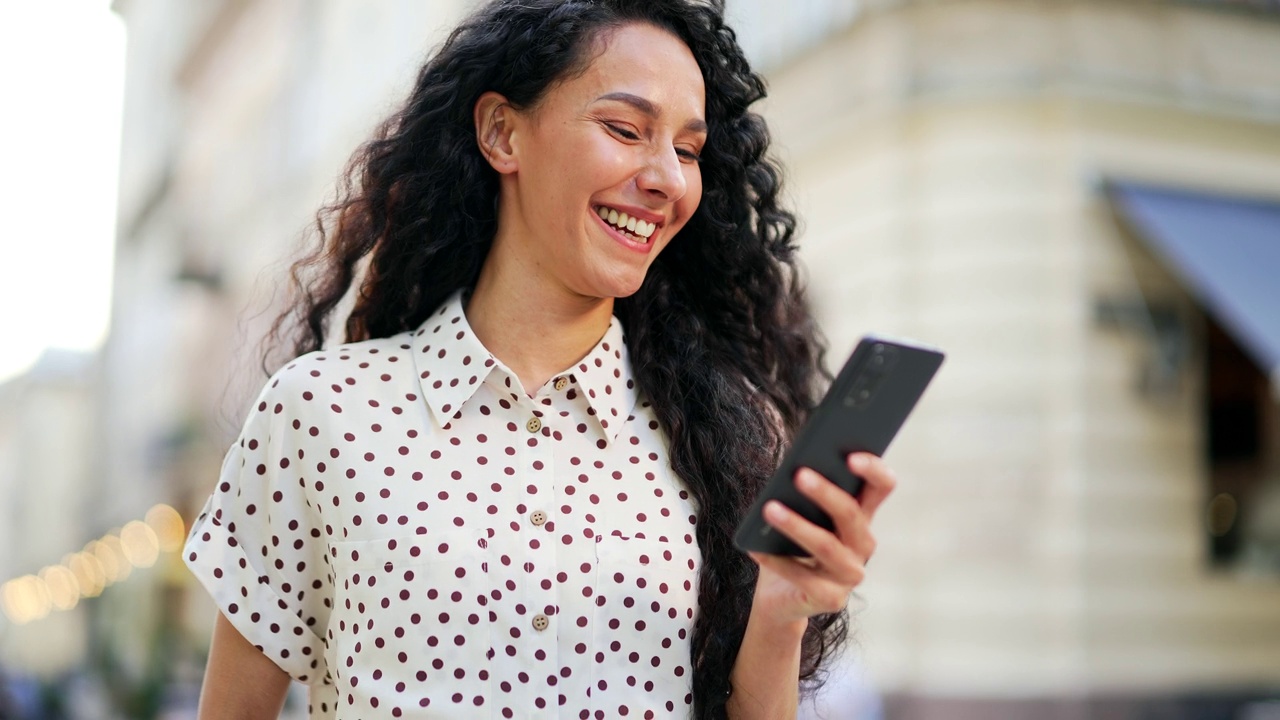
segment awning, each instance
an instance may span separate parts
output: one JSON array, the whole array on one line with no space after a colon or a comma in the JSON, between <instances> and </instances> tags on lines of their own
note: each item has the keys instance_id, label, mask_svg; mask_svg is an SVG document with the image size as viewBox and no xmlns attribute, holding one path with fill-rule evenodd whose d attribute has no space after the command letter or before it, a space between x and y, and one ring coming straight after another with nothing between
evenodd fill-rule
<instances>
[{"instance_id":1,"label":"awning","mask_svg":"<svg viewBox=\"0 0 1280 720\"><path fill-rule=\"evenodd\" d=\"M1280 390L1280 203L1112 181L1107 187L1113 201L1145 242L1162 258L1203 306L1272 380L1274 387Z\"/></svg>"}]
</instances>

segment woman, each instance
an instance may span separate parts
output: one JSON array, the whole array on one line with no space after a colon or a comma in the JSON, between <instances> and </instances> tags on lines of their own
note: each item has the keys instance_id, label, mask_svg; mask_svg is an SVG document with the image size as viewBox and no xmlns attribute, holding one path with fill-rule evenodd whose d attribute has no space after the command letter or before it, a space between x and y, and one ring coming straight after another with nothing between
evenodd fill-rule
<instances>
[{"instance_id":1,"label":"woman","mask_svg":"<svg viewBox=\"0 0 1280 720\"><path fill-rule=\"evenodd\" d=\"M424 67L407 103L353 159L346 193L319 222L322 248L295 273L302 286L294 359L269 381L224 465L220 483L193 529L186 558L220 606L201 705L204 718L274 716L291 678L310 684L312 717L794 717L801 679L811 680L844 633L843 608L874 545L867 523L893 486L890 472L874 457L849 458L869 485L858 502L811 472L796 482L837 520L837 533L825 532L779 506L769 508L768 521L813 553L813 561L741 554L732 545L733 529L821 390L820 346L795 275L792 216L777 205L779 182L763 121L747 109L765 93L722 19L722 3L681 0L497 0L475 11ZM343 344L326 349L328 323L344 297L354 297Z\"/></svg>"}]
</instances>

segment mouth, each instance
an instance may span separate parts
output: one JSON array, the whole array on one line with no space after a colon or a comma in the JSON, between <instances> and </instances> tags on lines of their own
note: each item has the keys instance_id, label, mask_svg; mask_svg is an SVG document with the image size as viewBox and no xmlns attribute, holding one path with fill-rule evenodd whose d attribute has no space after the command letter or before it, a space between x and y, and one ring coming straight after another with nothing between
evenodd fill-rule
<instances>
[{"instance_id":1,"label":"mouth","mask_svg":"<svg viewBox=\"0 0 1280 720\"><path fill-rule=\"evenodd\" d=\"M593 208L597 216L612 230L632 243L645 246L649 245L660 223L645 220L608 206L598 205Z\"/></svg>"}]
</instances>

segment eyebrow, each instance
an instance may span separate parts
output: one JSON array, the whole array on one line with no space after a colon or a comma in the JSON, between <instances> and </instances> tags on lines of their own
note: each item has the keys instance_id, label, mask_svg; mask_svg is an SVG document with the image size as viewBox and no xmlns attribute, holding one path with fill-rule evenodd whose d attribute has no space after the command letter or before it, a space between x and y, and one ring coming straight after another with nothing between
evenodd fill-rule
<instances>
[{"instance_id":1,"label":"eyebrow","mask_svg":"<svg viewBox=\"0 0 1280 720\"><path fill-rule=\"evenodd\" d=\"M647 99L627 92L613 92L598 97L597 101L606 100L620 102L629 105L651 118L657 118L662 114L658 105ZM708 126L704 120L696 118L686 123L685 130L704 133L708 133Z\"/></svg>"}]
</instances>

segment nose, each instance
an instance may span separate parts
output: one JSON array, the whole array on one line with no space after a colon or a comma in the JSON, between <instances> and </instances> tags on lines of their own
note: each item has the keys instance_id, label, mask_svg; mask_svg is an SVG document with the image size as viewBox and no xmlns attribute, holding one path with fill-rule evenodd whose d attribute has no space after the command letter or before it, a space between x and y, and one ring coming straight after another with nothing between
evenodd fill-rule
<instances>
[{"instance_id":1,"label":"nose","mask_svg":"<svg viewBox=\"0 0 1280 720\"><path fill-rule=\"evenodd\" d=\"M674 202L683 197L687 190L687 184L680 159L672 146L664 149L655 149L648 157L647 161L637 177L637 184L646 194L660 199L664 202Z\"/></svg>"}]
</instances>

